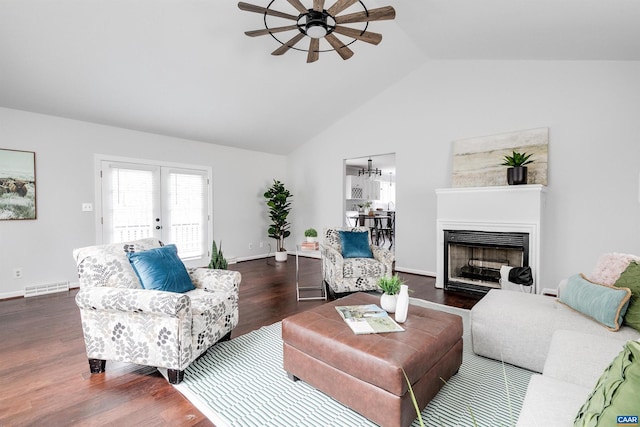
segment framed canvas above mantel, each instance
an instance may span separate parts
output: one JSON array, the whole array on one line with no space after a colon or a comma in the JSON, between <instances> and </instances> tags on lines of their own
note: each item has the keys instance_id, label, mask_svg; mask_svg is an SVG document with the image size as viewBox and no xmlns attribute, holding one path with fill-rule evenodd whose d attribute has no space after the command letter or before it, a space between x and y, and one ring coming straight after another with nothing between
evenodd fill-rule
<instances>
[{"instance_id":1,"label":"framed canvas above mantel","mask_svg":"<svg viewBox=\"0 0 640 427\"><path fill-rule=\"evenodd\" d=\"M511 155L513 151L530 154L533 163L528 164L528 183L547 185L548 157L549 127L532 129L501 134L453 141L453 150L452 187L468 187L501 186L507 185L506 166L501 165L506 155Z\"/></svg>"},{"instance_id":2,"label":"framed canvas above mantel","mask_svg":"<svg viewBox=\"0 0 640 427\"><path fill-rule=\"evenodd\" d=\"M35 161L35 152L6 149L0 149L0 220L23 220L36 219L36 184Z\"/></svg>"}]
</instances>

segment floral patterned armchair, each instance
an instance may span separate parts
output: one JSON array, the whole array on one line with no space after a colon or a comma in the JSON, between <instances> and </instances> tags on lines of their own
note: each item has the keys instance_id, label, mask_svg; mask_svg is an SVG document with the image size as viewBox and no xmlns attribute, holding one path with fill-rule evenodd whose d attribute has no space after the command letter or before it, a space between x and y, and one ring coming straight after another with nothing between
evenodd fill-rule
<instances>
[{"instance_id":1,"label":"floral patterned armchair","mask_svg":"<svg viewBox=\"0 0 640 427\"><path fill-rule=\"evenodd\" d=\"M341 227L339 228L325 228L323 235L323 243L321 251L323 279L327 285L329 291L334 297L338 294L342 294L362 291L379 290L377 283L380 277L391 275L395 258L392 252L384 248L373 245L371 241L371 234L368 227ZM369 247L374 258L343 258L340 231L364 232L368 234Z\"/></svg>"},{"instance_id":2,"label":"floral patterned armchair","mask_svg":"<svg viewBox=\"0 0 640 427\"><path fill-rule=\"evenodd\" d=\"M139 252L163 246L157 239L150 238L130 242L81 248L73 251L79 274L80 290L76 296L76 303L80 310L87 355L91 373L104 372L106 360L121 361L167 369L169 383L176 384L182 380L184 369L216 342L230 338L231 332L238 324L238 295L241 276L239 272L204 268L187 269L195 289L184 293L168 292L143 288L127 257L127 252Z\"/></svg>"}]
</instances>

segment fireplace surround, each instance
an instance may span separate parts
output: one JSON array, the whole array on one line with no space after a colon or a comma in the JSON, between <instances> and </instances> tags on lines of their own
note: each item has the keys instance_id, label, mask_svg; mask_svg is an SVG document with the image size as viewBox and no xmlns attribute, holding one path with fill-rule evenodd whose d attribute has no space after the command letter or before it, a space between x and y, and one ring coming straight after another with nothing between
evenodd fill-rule
<instances>
[{"instance_id":1,"label":"fireplace surround","mask_svg":"<svg viewBox=\"0 0 640 427\"><path fill-rule=\"evenodd\" d=\"M486 248L505 246L503 242L497 245L495 241L484 245L486 260L478 261L472 250L468 249L472 254L470 258L474 260L469 267L490 268L494 269L501 262L506 260L510 263L515 263L520 256L523 266L531 266L534 281L532 292L540 293L542 289L538 284L541 268L540 258L541 232L544 222L544 211L546 186L534 184L532 185L454 188L437 189L437 232L436 253L437 257L436 288L445 288L446 278L449 274L449 267L445 272L445 241L445 232L480 232L478 236L485 237L489 236L496 237L505 233L523 237L521 243L526 246L519 255L515 255L518 251L506 256L503 249L490 251ZM453 289L468 290L482 292L494 287L500 287L492 281L485 281L491 283L482 283L476 290L474 283L470 290L454 284ZM466 239L467 233L459 234ZM481 250L476 248L476 254ZM510 242L507 247L513 246Z\"/></svg>"}]
</instances>

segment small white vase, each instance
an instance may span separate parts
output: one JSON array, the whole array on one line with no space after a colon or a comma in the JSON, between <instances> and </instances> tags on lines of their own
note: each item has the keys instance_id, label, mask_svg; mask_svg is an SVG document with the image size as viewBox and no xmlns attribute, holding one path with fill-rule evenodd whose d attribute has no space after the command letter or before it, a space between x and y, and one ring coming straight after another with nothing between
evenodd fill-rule
<instances>
[{"instance_id":1,"label":"small white vase","mask_svg":"<svg viewBox=\"0 0 640 427\"><path fill-rule=\"evenodd\" d=\"M381 295L380 302L381 308L389 313L394 313L396 309L397 299L397 295L391 295L384 293Z\"/></svg>"},{"instance_id":2,"label":"small white vase","mask_svg":"<svg viewBox=\"0 0 640 427\"><path fill-rule=\"evenodd\" d=\"M399 294L398 295L395 314L395 318L396 322L401 323L405 322L407 318L408 312L409 301L408 290L408 285L401 285Z\"/></svg>"},{"instance_id":3,"label":"small white vase","mask_svg":"<svg viewBox=\"0 0 640 427\"><path fill-rule=\"evenodd\" d=\"M312 243L312 242L316 242L317 238L318 237L306 237L306 241Z\"/></svg>"}]
</instances>

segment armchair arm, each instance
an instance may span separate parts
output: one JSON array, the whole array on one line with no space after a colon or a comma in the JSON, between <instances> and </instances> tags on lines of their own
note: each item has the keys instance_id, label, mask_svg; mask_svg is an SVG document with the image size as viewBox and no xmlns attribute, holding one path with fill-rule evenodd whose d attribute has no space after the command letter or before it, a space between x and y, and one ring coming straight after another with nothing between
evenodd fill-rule
<instances>
[{"instance_id":1,"label":"armchair arm","mask_svg":"<svg viewBox=\"0 0 640 427\"><path fill-rule=\"evenodd\" d=\"M333 264L338 271L342 271L343 266L344 262L344 259L341 253L334 248L326 245L324 245L322 250L322 254L326 260Z\"/></svg>"},{"instance_id":2,"label":"armchair arm","mask_svg":"<svg viewBox=\"0 0 640 427\"><path fill-rule=\"evenodd\" d=\"M372 252L375 259L387 265L391 266L394 262L395 258L393 253L387 249L378 246L370 245Z\"/></svg>"},{"instance_id":3,"label":"armchair arm","mask_svg":"<svg viewBox=\"0 0 640 427\"><path fill-rule=\"evenodd\" d=\"M80 289L75 299L78 307L82 310L117 311L123 312L150 313L163 316L180 318L192 311L189 297L183 294L153 290L113 288L107 287L89 287Z\"/></svg>"},{"instance_id":4,"label":"armchair arm","mask_svg":"<svg viewBox=\"0 0 640 427\"><path fill-rule=\"evenodd\" d=\"M214 291L220 291L226 293L238 293L241 280L241 273L236 271L204 268L190 268L188 271L193 283L196 288L204 289Z\"/></svg>"}]
</instances>

